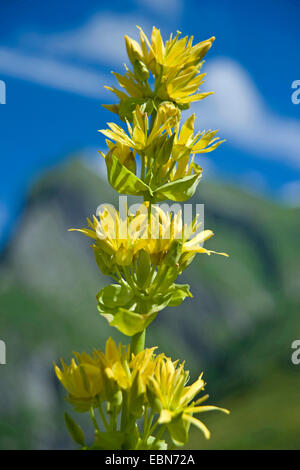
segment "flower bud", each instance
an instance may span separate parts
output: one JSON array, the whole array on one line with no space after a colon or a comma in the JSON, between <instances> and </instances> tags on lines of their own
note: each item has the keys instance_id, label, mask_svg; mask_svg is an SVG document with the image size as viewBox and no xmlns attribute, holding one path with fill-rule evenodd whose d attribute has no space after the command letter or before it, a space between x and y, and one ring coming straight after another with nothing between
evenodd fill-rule
<instances>
[{"instance_id":1,"label":"flower bud","mask_svg":"<svg viewBox=\"0 0 300 470\"><path fill-rule=\"evenodd\" d=\"M148 278L150 271L151 266L151 262L149 254L147 251L143 249L144 250L140 250L137 260L137 267L136 269L137 281L140 287L143 288Z\"/></svg>"},{"instance_id":2,"label":"flower bud","mask_svg":"<svg viewBox=\"0 0 300 470\"><path fill-rule=\"evenodd\" d=\"M135 60L133 67L134 69L134 74L137 79L137 80L142 82L147 80L149 77L149 72L145 64L140 60Z\"/></svg>"},{"instance_id":3,"label":"flower bud","mask_svg":"<svg viewBox=\"0 0 300 470\"><path fill-rule=\"evenodd\" d=\"M140 60L142 59L143 55L140 45L134 40L125 35L125 41L128 57L132 65L134 65L134 64L137 59Z\"/></svg>"},{"instance_id":4,"label":"flower bud","mask_svg":"<svg viewBox=\"0 0 300 470\"><path fill-rule=\"evenodd\" d=\"M169 249L165 257L164 262L168 267L172 267L178 263L181 255L182 253L182 248L183 244L182 240L173 240Z\"/></svg>"},{"instance_id":5,"label":"flower bud","mask_svg":"<svg viewBox=\"0 0 300 470\"><path fill-rule=\"evenodd\" d=\"M110 401L112 405L112 406L119 407L122 405L123 397L121 390L117 390L119 391L115 392Z\"/></svg>"},{"instance_id":6,"label":"flower bud","mask_svg":"<svg viewBox=\"0 0 300 470\"><path fill-rule=\"evenodd\" d=\"M165 140L163 144L158 152L157 157L157 161L162 164L164 164L168 161L170 157L172 152L175 133L173 133L171 137L168 139L165 138Z\"/></svg>"},{"instance_id":7,"label":"flower bud","mask_svg":"<svg viewBox=\"0 0 300 470\"><path fill-rule=\"evenodd\" d=\"M146 388L142 380L141 373L137 371L132 384L129 394L129 413L138 418L142 415L143 411L143 407L145 400L145 392Z\"/></svg>"},{"instance_id":8,"label":"flower bud","mask_svg":"<svg viewBox=\"0 0 300 470\"><path fill-rule=\"evenodd\" d=\"M71 436L75 443L79 444L80 446L84 446L85 444L85 439L84 434L80 426L66 413L65 412L64 418L65 416L65 422L68 430Z\"/></svg>"}]
</instances>

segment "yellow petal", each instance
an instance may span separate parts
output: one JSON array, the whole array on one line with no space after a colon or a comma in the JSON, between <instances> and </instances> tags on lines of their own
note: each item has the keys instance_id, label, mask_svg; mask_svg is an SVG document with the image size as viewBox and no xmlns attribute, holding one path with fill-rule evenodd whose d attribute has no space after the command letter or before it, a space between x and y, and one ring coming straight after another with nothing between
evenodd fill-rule
<instances>
[{"instance_id":1,"label":"yellow petal","mask_svg":"<svg viewBox=\"0 0 300 470\"><path fill-rule=\"evenodd\" d=\"M211 406L207 405L209 406L193 406L188 408L188 411L194 413L199 413L211 411L220 411L228 415L229 413L230 415L230 411L226 409L215 406Z\"/></svg>"},{"instance_id":2,"label":"yellow petal","mask_svg":"<svg viewBox=\"0 0 300 470\"><path fill-rule=\"evenodd\" d=\"M206 439L210 439L210 432L206 426L199 420L195 418L194 417L184 413L182 416L183 419L193 424L199 429L202 431Z\"/></svg>"},{"instance_id":3,"label":"yellow petal","mask_svg":"<svg viewBox=\"0 0 300 470\"><path fill-rule=\"evenodd\" d=\"M166 409L162 409L164 410L161 410L160 415L158 421L160 424L165 423L170 423L172 420L172 412Z\"/></svg>"}]
</instances>

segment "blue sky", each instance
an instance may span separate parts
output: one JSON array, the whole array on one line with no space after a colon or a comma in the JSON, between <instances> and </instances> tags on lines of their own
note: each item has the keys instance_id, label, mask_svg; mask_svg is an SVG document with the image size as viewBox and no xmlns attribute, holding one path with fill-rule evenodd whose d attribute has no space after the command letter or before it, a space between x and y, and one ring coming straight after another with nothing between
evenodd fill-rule
<instances>
[{"instance_id":1,"label":"blue sky","mask_svg":"<svg viewBox=\"0 0 300 470\"><path fill-rule=\"evenodd\" d=\"M23 206L30 185L42 172L58 163L74 152L82 151L97 158L96 150L104 147L104 138L96 131L113 117L99 105L114 100L102 85L115 82L110 70L120 70L125 59L124 34L137 36L135 25L140 24L148 34L153 24L160 27L165 37L172 31L180 30L184 34L194 35L196 41L215 35L216 40L204 66L207 73L206 90L215 90L215 95L194 106L199 128L218 128L227 142L215 152L201 161L209 176L218 177L290 203L298 203L300 199L300 106L292 103L292 81L300 79L299 60L300 39L299 24L300 3L296 1L257 1L247 2L233 1L170 0L94 1L77 2L63 0L48 2L37 0L12 0L0 6L1 27L0 44L0 79L6 83L6 105L0 105L0 156L1 160L0 211L0 243L8 233Z\"/></svg>"}]
</instances>

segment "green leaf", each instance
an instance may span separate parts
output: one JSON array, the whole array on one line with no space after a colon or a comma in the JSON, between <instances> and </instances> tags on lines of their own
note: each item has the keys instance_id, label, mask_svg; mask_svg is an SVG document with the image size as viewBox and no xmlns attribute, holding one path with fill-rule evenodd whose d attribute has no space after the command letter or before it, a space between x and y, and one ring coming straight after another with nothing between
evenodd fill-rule
<instances>
[{"instance_id":1,"label":"green leaf","mask_svg":"<svg viewBox=\"0 0 300 470\"><path fill-rule=\"evenodd\" d=\"M145 392L146 388L142 379L139 370L135 375L133 380L132 385L128 394L128 408L129 414L133 416L138 420L142 415L144 410L143 406L145 403Z\"/></svg>"},{"instance_id":2,"label":"green leaf","mask_svg":"<svg viewBox=\"0 0 300 470\"><path fill-rule=\"evenodd\" d=\"M168 289L174 282L178 275L178 269L176 265L170 266L166 265L163 260L163 262L159 268L153 287L157 292L161 292L165 293Z\"/></svg>"},{"instance_id":3,"label":"green leaf","mask_svg":"<svg viewBox=\"0 0 300 470\"><path fill-rule=\"evenodd\" d=\"M167 426L168 431L173 442L176 446L181 446L185 444L188 440L188 436L190 425L188 422L182 419L181 415L178 416L172 419L171 423L168 423Z\"/></svg>"},{"instance_id":4,"label":"green leaf","mask_svg":"<svg viewBox=\"0 0 300 470\"><path fill-rule=\"evenodd\" d=\"M128 336L132 336L137 333L143 331L155 318L158 312L156 311L145 314L139 314L124 308L119 308L115 314L102 312L98 306L99 311L108 321L110 325L115 327L124 334Z\"/></svg>"},{"instance_id":5,"label":"green leaf","mask_svg":"<svg viewBox=\"0 0 300 470\"><path fill-rule=\"evenodd\" d=\"M146 295L139 294L135 295L131 289L115 284L107 286L100 291L97 295L98 305L97 307L100 314L108 321L110 325L115 327L125 335L130 336L142 331L154 320L158 312L172 303L172 305L179 305L186 296L191 296L186 285L178 285L178 288L173 282L177 275L176 269L171 267L167 267L162 274L164 278L158 285L154 285L151 292Z\"/></svg>"},{"instance_id":6,"label":"green leaf","mask_svg":"<svg viewBox=\"0 0 300 470\"><path fill-rule=\"evenodd\" d=\"M98 246L93 246L93 249L96 262L101 272L105 275L112 275L114 272L113 267L112 269L113 264L111 261L111 256L106 253L102 250L97 247Z\"/></svg>"},{"instance_id":7,"label":"green leaf","mask_svg":"<svg viewBox=\"0 0 300 470\"><path fill-rule=\"evenodd\" d=\"M172 267L178 263L182 253L182 248L183 244L182 240L176 240L176 239L172 241L172 242L164 259L164 263L169 267Z\"/></svg>"},{"instance_id":8,"label":"green leaf","mask_svg":"<svg viewBox=\"0 0 300 470\"><path fill-rule=\"evenodd\" d=\"M157 202L164 200L171 200L179 202L183 202L192 197L195 191L200 180L202 175L200 169L193 174L185 177L165 184L153 190L153 194Z\"/></svg>"},{"instance_id":9,"label":"green leaf","mask_svg":"<svg viewBox=\"0 0 300 470\"><path fill-rule=\"evenodd\" d=\"M168 305L168 306L173 307L175 307L181 304L183 300L187 297L192 297L192 295L190 291L190 287L188 284L182 285L178 284L174 284L172 297Z\"/></svg>"},{"instance_id":10,"label":"green leaf","mask_svg":"<svg viewBox=\"0 0 300 470\"><path fill-rule=\"evenodd\" d=\"M136 449L138 444L140 441L139 432L138 428L137 423L132 424L134 425L130 425L126 427L126 434L124 443L122 449L127 450L129 450Z\"/></svg>"},{"instance_id":11,"label":"green leaf","mask_svg":"<svg viewBox=\"0 0 300 470\"><path fill-rule=\"evenodd\" d=\"M85 439L84 434L80 426L66 413L65 413L64 417L67 428L73 440L82 447L85 446Z\"/></svg>"},{"instance_id":12,"label":"green leaf","mask_svg":"<svg viewBox=\"0 0 300 470\"><path fill-rule=\"evenodd\" d=\"M120 162L110 151L108 153L105 159L106 162L108 179L111 186L119 193L138 196L142 195L147 194L152 196L152 189L141 180L133 173L123 165Z\"/></svg>"},{"instance_id":13,"label":"green leaf","mask_svg":"<svg viewBox=\"0 0 300 470\"><path fill-rule=\"evenodd\" d=\"M116 284L112 284L103 288L97 295L97 299L99 303L105 309L114 309L120 307L128 306L133 298L133 294L132 290L120 285Z\"/></svg>"},{"instance_id":14,"label":"green leaf","mask_svg":"<svg viewBox=\"0 0 300 470\"><path fill-rule=\"evenodd\" d=\"M142 82L147 80L149 77L149 72L147 68L144 63L140 60L136 59L133 65L135 77L140 81Z\"/></svg>"},{"instance_id":15,"label":"green leaf","mask_svg":"<svg viewBox=\"0 0 300 470\"><path fill-rule=\"evenodd\" d=\"M148 108L148 102L152 100L142 98L138 98L126 97L128 98L121 99L120 102L118 110L121 120L126 121L126 119L132 122L133 118L133 113L135 110L137 105L139 105ZM147 112L149 112L148 109Z\"/></svg>"},{"instance_id":16,"label":"green leaf","mask_svg":"<svg viewBox=\"0 0 300 470\"><path fill-rule=\"evenodd\" d=\"M174 132L171 137L167 139L164 140L158 151L157 156L156 158L158 163L162 164L162 165L166 163L170 157L172 152L173 144L175 136Z\"/></svg>"},{"instance_id":17,"label":"green leaf","mask_svg":"<svg viewBox=\"0 0 300 470\"><path fill-rule=\"evenodd\" d=\"M151 267L151 262L149 254L146 250L142 249L144 250L140 250L138 257L137 262L136 272L138 285L142 288L144 287L147 280L149 276Z\"/></svg>"},{"instance_id":18,"label":"green leaf","mask_svg":"<svg viewBox=\"0 0 300 470\"><path fill-rule=\"evenodd\" d=\"M150 436L147 440L147 450L167 450L168 446L167 442L164 440L156 440L155 436Z\"/></svg>"},{"instance_id":19,"label":"green leaf","mask_svg":"<svg viewBox=\"0 0 300 470\"><path fill-rule=\"evenodd\" d=\"M148 296L150 298L144 301L146 311L148 311L151 309L156 311L157 312L163 309L168 306L170 301L172 297L172 292L168 291L164 292L158 292L157 294L155 289L153 294L152 292L152 296Z\"/></svg>"},{"instance_id":20,"label":"green leaf","mask_svg":"<svg viewBox=\"0 0 300 470\"><path fill-rule=\"evenodd\" d=\"M94 444L88 449L93 450L119 450L121 449L125 439L125 433L121 432L122 431L106 432L101 432L97 431L96 433L95 440Z\"/></svg>"}]
</instances>

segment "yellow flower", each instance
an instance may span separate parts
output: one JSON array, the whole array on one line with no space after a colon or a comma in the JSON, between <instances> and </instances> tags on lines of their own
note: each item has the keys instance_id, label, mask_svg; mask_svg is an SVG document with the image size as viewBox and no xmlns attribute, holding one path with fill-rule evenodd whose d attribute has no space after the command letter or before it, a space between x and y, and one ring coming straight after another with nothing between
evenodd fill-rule
<instances>
[{"instance_id":1,"label":"yellow flower","mask_svg":"<svg viewBox=\"0 0 300 470\"><path fill-rule=\"evenodd\" d=\"M151 41L151 44L142 29L139 26L140 32L141 48L137 49L140 59L145 61L146 65L152 68L154 73L158 73L153 66L153 62L156 66L158 64L167 68L178 68L194 66L199 64L212 45L215 38L214 37L192 46L193 37L186 37L179 39L180 33L178 31L175 37L171 34L165 45L161 36L160 30L153 26ZM145 44L146 42L149 48L148 54Z\"/></svg>"},{"instance_id":2,"label":"yellow flower","mask_svg":"<svg viewBox=\"0 0 300 470\"><path fill-rule=\"evenodd\" d=\"M94 351L94 355L98 358L102 366L107 379L116 383L121 389L125 389L129 387L130 383L130 375L128 365L130 351L128 346L123 348L121 344L117 345L111 337L106 342L105 354L100 351Z\"/></svg>"},{"instance_id":3,"label":"yellow flower","mask_svg":"<svg viewBox=\"0 0 300 470\"><path fill-rule=\"evenodd\" d=\"M214 37L192 46L193 36L189 40L188 37L179 39L179 31L174 39L171 35L168 41L164 44L161 35L160 30L154 27L152 33L151 44L141 28L141 43L143 46L145 63L156 77L160 77L157 93L162 99L170 99L180 105L187 105L190 103L204 98L212 93L196 93L203 81L205 74L199 74L202 64L202 60L212 45ZM146 42L150 50L147 54L145 44Z\"/></svg>"},{"instance_id":4,"label":"yellow flower","mask_svg":"<svg viewBox=\"0 0 300 470\"><path fill-rule=\"evenodd\" d=\"M203 247L203 243L215 234L210 230L203 230L197 234L200 225L196 218L189 226L182 223L183 216L181 209L173 215L159 207L158 205L152 205L151 216L149 227L149 237L150 239L145 249L147 249L150 255L160 255L160 257L168 252L174 240L178 240L182 241L182 256L190 255L192 256L198 253L204 253L209 255L212 253L228 256L226 253L219 253L214 251L208 250Z\"/></svg>"},{"instance_id":5,"label":"yellow flower","mask_svg":"<svg viewBox=\"0 0 300 470\"><path fill-rule=\"evenodd\" d=\"M132 355L130 360L130 350L129 346L116 345L113 339L109 338L106 343L105 352L98 350L94 350L92 356L85 353L80 354L75 352L70 365L66 365L61 359L61 369L54 363L54 367L57 377L68 393L68 401L73 404L78 411L85 411L91 407L98 407L102 402L107 401L113 406L119 407L122 403L123 398L122 394L125 390L128 394L131 411L137 407L133 400L139 399L139 408L144 404L146 397L146 385L155 368L156 360L153 353L155 348L147 349L143 351L136 356ZM138 395L136 388L138 381Z\"/></svg>"},{"instance_id":6,"label":"yellow flower","mask_svg":"<svg viewBox=\"0 0 300 470\"><path fill-rule=\"evenodd\" d=\"M117 144L117 152L115 154L121 162L126 161L126 157L130 151L132 149L139 153L144 151L154 142L157 137L162 135L167 129L170 134L170 130L178 121L179 116L178 109L171 103L164 103L159 106L152 130L149 134L149 118L147 113L142 111L138 105L133 113L133 125L131 126L127 119L128 134L119 126L114 123L108 123L109 129L98 131L115 142L112 146L110 141L106 141L110 149L113 149ZM119 151L123 149L123 153ZM102 153L104 157L106 156Z\"/></svg>"},{"instance_id":7,"label":"yellow flower","mask_svg":"<svg viewBox=\"0 0 300 470\"><path fill-rule=\"evenodd\" d=\"M152 31L151 43L140 27L140 45L137 41L125 36L126 47L129 59L133 66L133 73L126 67L126 75L114 74L122 88L124 88L132 99L142 100L150 99L154 96L162 100L167 100L175 102L179 106L183 108L189 107L190 103L204 98L210 94L210 92L202 93L196 93L204 80L205 74L200 74L201 69L204 57L212 45L215 38L212 37L193 46L193 37L190 38L186 37L179 39L179 31L175 37L172 36L164 43L161 36L160 30L154 27ZM150 88L147 81L149 74L149 70L155 76L155 96ZM106 87L115 93L121 101L126 102L128 96L124 92L120 91L115 88ZM108 109L118 112L113 105L109 105Z\"/></svg>"},{"instance_id":8,"label":"yellow flower","mask_svg":"<svg viewBox=\"0 0 300 470\"><path fill-rule=\"evenodd\" d=\"M113 123L108 123L109 129L99 131L112 140L106 140L109 150L108 156L112 153L123 165L135 174L137 169L135 158L137 153L141 155L144 165L141 171L141 179L146 182L153 189L164 184L197 174L201 176L202 168L194 162L194 154L212 152L225 140L220 140L216 135L217 131L205 131L194 134L195 115L190 116L179 129L179 109L170 102L164 102L159 107L150 133L148 114L138 105L133 113L133 122L132 127L127 119L128 134L119 126ZM105 159L105 154L100 152Z\"/></svg>"},{"instance_id":9,"label":"yellow flower","mask_svg":"<svg viewBox=\"0 0 300 470\"><path fill-rule=\"evenodd\" d=\"M224 141L216 137L217 130L213 131L205 131L194 134L195 118L194 114L185 121L180 130L178 121L174 127L174 138L170 157L163 166L158 163L158 170L161 178L168 174L169 181L175 181L190 175L194 173L195 171L202 172L202 169L194 163L195 154L206 153L213 151Z\"/></svg>"},{"instance_id":10,"label":"yellow flower","mask_svg":"<svg viewBox=\"0 0 300 470\"><path fill-rule=\"evenodd\" d=\"M173 147L172 154L177 161L184 157L189 156L190 153L194 154L205 153L210 152L216 149L219 145L226 140L221 140L217 137L215 137L217 130L213 131L210 130L208 131L199 132L194 135L195 118L195 113L188 118L179 131L179 123L176 127L176 130Z\"/></svg>"},{"instance_id":11,"label":"yellow flower","mask_svg":"<svg viewBox=\"0 0 300 470\"><path fill-rule=\"evenodd\" d=\"M154 350L155 352L156 347L148 348L142 351L136 355L132 355L132 358L130 362L130 367L134 375L138 370L145 384L147 383L149 377L153 375L156 365L156 359L154 355Z\"/></svg>"},{"instance_id":12,"label":"yellow flower","mask_svg":"<svg viewBox=\"0 0 300 470\"><path fill-rule=\"evenodd\" d=\"M147 244L147 224L144 223L147 219L147 209L143 204L135 216L128 216L125 220L121 217L118 211L108 204L102 206L102 210L99 212L98 217L93 216L93 221L87 220L90 228L76 229L69 229L72 231L77 231L81 232L95 240L95 244L93 246L96 257L102 255L110 266L114 265L127 266L131 264L133 256Z\"/></svg>"},{"instance_id":13,"label":"yellow flower","mask_svg":"<svg viewBox=\"0 0 300 470\"><path fill-rule=\"evenodd\" d=\"M181 445L187 441L189 425L193 424L201 430L208 440L211 434L203 422L193 416L193 414L214 410L218 410L228 414L228 410L213 406L200 406L201 403L209 397L206 395L193 402L193 399L202 391L206 385L201 376L191 385L187 387L189 372L184 370L184 363L178 365L178 361L172 362L171 359L161 355L154 372L153 376L149 377L148 383L150 400L154 401L156 398L156 406L160 406L158 423L166 425L174 444Z\"/></svg>"},{"instance_id":14,"label":"yellow flower","mask_svg":"<svg viewBox=\"0 0 300 470\"><path fill-rule=\"evenodd\" d=\"M102 394L103 390L103 378L101 370L96 360L84 353L80 354L75 354L77 361L73 358L69 366L61 359L61 369L56 365L54 365L55 372L58 378L68 393L68 400L78 408L87 409L94 403L96 398Z\"/></svg>"},{"instance_id":15,"label":"yellow flower","mask_svg":"<svg viewBox=\"0 0 300 470\"><path fill-rule=\"evenodd\" d=\"M100 402L107 401L120 405L121 399L121 390L128 388L131 384L131 376L129 368L129 358L130 354L129 347L118 345L110 338L106 342L105 353L95 349L92 356L85 353L81 354L74 352L75 359L73 358L69 366L61 360L62 369L54 365L55 372L58 378L68 393L68 400L79 410L83 411L93 406L99 406Z\"/></svg>"},{"instance_id":16,"label":"yellow flower","mask_svg":"<svg viewBox=\"0 0 300 470\"><path fill-rule=\"evenodd\" d=\"M109 205L105 205L99 214L99 218L93 217L93 223L88 219L89 228L77 229L69 229L81 232L95 240L93 247L96 260L100 269L106 274L113 274L117 270L116 266L123 267L133 266L134 259L138 252L144 249L150 256L151 260L155 265L160 264L170 248L174 240L182 241L181 255L178 266L181 271L189 264L197 253L209 255L213 253L228 256L226 253L220 253L204 248L203 243L214 235L211 230L203 230L197 233L200 224L195 220L189 226L182 223L182 212L178 211L175 215L162 209L157 205L152 205L150 214L148 213L150 204L146 202L140 205L136 215L127 215L126 219L121 218L119 212ZM105 272L105 265L109 270Z\"/></svg>"},{"instance_id":17,"label":"yellow flower","mask_svg":"<svg viewBox=\"0 0 300 470\"><path fill-rule=\"evenodd\" d=\"M163 354L155 355L155 347L146 349L135 355L130 352L129 346L117 345L111 337L107 341L104 353L99 350L94 350L93 355L74 353L75 358L68 367L62 360L62 369L55 365L54 366L57 377L68 392L68 399L75 407L76 411L86 411L91 408L100 407L100 413L102 413L101 403L107 402L107 412L119 413L121 409L126 410L127 418L135 420L151 407L151 417L158 414L157 424L165 425L175 445L183 445L187 440L190 424L195 424L209 439L210 433L204 424L193 416L194 414L213 410L219 410L228 414L227 410L213 406L201 406L202 402L207 399L207 395L195 400L196 396L203 391L205 384L201 375L192 385L188 385L189 372L184 370L184 363L179 365L178 360L174 362Z\"/></svg>"}]
</instances>

